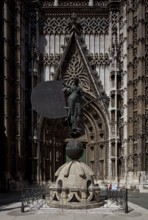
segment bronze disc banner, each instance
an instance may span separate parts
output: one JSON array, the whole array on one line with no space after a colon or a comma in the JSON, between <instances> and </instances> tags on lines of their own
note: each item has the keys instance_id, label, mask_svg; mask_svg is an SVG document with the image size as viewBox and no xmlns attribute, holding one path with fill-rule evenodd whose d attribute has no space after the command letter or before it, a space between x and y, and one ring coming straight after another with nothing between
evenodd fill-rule
<instances>
[{"instance_id":1,"label":"bronze disc banner","mask_svg":"<svg viewBox=\"0 0 148 220\"><path fill-rule=\"evenodd\" d=\"M61 81L48 81L41 83L35 87L32 91L31 97L32 107L37 113L44 117L49 118L62 118L67 117L67 112L65 108L64 109L65 105L66 107L64 94L62 90L63 86Z\"/></svg>"}]
</instances>

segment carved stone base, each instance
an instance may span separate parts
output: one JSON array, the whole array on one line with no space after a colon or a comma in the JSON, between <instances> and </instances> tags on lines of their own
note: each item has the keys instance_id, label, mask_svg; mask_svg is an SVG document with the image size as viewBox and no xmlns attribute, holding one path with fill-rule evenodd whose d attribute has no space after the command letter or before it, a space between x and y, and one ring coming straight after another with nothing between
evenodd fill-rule
<instances>
[{"instance_id":1,"label":"carved stone base","mask_svg":"<svg viewBox=\"0 0 148 220\"><path fill-rule=\"evenodd\" d=\"M52 207L62 207L75 209L76 208L91 208L98 207L102 205L102 203L100 200L100 188L94 185L94 181L93 176L94 174L90 167L84 163L74 160L76 161L71 161L65 164L58 169L55 175L57 178L56 182L54 187L50 188L50 199L48 205Z\"/></svg>"}]
</instances>

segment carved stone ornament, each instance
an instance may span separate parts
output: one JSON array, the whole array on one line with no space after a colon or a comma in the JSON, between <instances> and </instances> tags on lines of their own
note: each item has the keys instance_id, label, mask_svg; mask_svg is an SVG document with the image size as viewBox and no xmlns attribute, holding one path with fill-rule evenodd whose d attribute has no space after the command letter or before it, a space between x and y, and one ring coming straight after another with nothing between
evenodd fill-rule
<instances>
[{"instance_id":1,"label":"carved stone ornament","mask_svg":"<svg viewBox=\"0 0 148 220\"><path fill-rule=\"evenodd\" d=\"M68 23L70 18L69 16L63 17L58 17L51 15L47 15L49 16L44 16L44 17L40 19L39 24L40 32L46 34L68 34L72 31L68 28L69 23ZM93 33L98 34L107 34L109 30L109 20L107 16L106 17L100 16L87 17L83 16L84 17L78 17L78 21L80 24L82 28L81 32L84 34L89 34Z\"/></svg>"},{"instance_id":2,"label":"carved stone ornament","mask_svg":"<svg viewBox=\"0 0 148 220\"><path fill-rule=\"evenodd\" d=\"M58 0L58 5L56 6L63 6L68 7L66 6L71 7L71 6L75 7L85 7L90 5L90 0L83 0L79 1L77 0L71 1L73 0L69 1L65 0L60 0L59 2ZM107 7L109 1L107 0L104 1L96 0L92 2L94 3L93 4L92 6L105 7ZM43 3L43 7L48 7L55 6L54 4L54 0L44 0L42 1Z\"/></svg>"}]
</instances>

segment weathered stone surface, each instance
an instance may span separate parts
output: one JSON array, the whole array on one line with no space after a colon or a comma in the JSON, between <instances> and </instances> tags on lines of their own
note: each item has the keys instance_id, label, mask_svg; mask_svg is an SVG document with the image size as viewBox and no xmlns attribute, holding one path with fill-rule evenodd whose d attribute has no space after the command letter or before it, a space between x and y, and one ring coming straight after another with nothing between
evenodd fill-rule
<instances>
[{"instance_id":1,"label":"weathered stone surface","mask_svg":"<svg viewBox=\"0 0 148 220\"><path fill-rule=\"evenodd\" d=\"M82 162L75 161L71 161L71 162L66 163L58 169L55 175L57 178L54 188L53 185L50 190L52 194L50 201L50 206L55 207L59 207L64 205L64 207L71 208L85 208L86 206L83 204L87 204L87 207L96 207L100 206L100 189L94 185L94 180L93 178L94 174L92 170L91 170L89 166Z\"/></svg>"}]
</instances>

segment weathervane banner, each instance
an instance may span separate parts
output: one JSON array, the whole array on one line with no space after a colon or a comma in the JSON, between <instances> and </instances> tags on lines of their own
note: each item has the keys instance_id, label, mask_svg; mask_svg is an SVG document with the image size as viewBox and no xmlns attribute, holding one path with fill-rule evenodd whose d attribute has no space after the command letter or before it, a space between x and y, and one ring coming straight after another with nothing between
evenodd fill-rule
<instances>
[{"instance_id":1,"label":"weathervane banner","mask_svg":"<svg viewBox=\"0 0 148 220\"><path fill-rule=\"evenodd\" d=\"M39 114L44 117L49 118L63 118L67 116L67 112L65 108L64 107L66 106L65 101L64 93L62 90L63 86L61 81L57 81L53 80L55 81L48 81L41 83L34 88L31 95L32 108Z\"/></svg>"}]
</instances>

